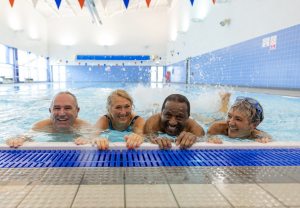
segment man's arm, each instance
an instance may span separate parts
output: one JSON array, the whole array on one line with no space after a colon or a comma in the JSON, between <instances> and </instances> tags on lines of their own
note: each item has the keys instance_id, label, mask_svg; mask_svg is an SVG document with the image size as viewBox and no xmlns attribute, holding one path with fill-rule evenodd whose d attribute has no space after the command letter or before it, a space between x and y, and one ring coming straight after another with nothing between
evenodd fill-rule
<instances>
[{"instance_id":1,"label":"man's arm","mask_svg":"<svg viewBox=\"0 0 300 208\"><path fill-rule=\"evenodd\" d=\"M158 113L151 116L146 120L144 128L144 133L147 138L151 138L156 137L158 136L158 132L161 131L162 131L160 127L160 121L161 113Z\"/></svg>"},{"instance_id":2,"label":"man's arm","mask_svg":"<svg viewBox=\"0 0 300 208\"><path fill-rule=\"evenodd\" d=\"M204 130L197 122L192 119L189 118L187 125L187 130L185 131L192 133L190 134L194 134L196 136L200 137L205 135L205 131Z\"/></svg>"}]
</instances>

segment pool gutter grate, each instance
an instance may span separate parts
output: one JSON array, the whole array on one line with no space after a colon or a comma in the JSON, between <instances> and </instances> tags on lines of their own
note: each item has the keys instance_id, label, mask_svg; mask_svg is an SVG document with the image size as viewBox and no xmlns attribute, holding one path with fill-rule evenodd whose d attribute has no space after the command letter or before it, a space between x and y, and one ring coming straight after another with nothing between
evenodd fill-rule
<instances>
[{"instance_id":1,"label":"pool gutter grate","mask_svg":"<svg viewBox=\"0 0 300 208\"><path fill-rule=\"evenodd\" d=\"M23 150L4 150L0 151L0 168L34 168L57 167L158 167L162 166L166 167L173 166L300 166L300 149L216 149L214 150L141 150L126 150L128 151L112 150L105 151L97 150Z\"/></svg>"}]
</instances>

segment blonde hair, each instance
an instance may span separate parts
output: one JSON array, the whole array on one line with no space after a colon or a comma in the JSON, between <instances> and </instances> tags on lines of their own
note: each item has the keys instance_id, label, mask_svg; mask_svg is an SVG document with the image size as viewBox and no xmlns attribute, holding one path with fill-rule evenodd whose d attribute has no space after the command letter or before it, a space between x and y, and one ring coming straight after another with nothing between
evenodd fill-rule
<instances>
[{"instance_id":1,"label":"blonde hair","mask_svg":"<svg viewBox=\"0 0 300 208\"><path fill-rule=\"evenodd\" d=\"M232 111L239 110L241 114L247 118L250 124L258 122L261 123L263 120L264 119L264 115L262 106L258 103L261 109L262 109L261 116L260 118L259 113L255 106L254 106L251 104L246 100L239 100L232 105L230 109L234 110Z\"/></svg>"},{"instance_id":2,"label":"blonde hair","mask_svg":"<svg viewBox=\"0 0 300 208\"><path fill-rule=\"evenodd\" d=\"M113 104L113 101L116 96L119 96L124 98L128 100L129 101L130 101L131 106L133 106L134 108L133 99L126 91L121 89L116 89L118 90L115 90L108 96L106 105L107 113L109 113L109 111L111 108Z\"/></svg>"}]
</instances>

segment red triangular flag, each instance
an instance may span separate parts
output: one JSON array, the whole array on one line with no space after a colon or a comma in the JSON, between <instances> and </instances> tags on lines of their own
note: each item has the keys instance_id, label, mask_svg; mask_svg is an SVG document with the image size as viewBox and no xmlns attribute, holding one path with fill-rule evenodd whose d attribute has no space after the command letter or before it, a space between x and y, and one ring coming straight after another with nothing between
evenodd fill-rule
<instances>
[{"instance_id":1,"label":"red triangular flag","mask_svg":"<svg viewBox=\"0 0 300 208\"><path fill-rule=\"evenodd\" d=\"M146 0L146 1L148 8L149 8L151 0Z\"/></svg>"},{"instance_id":2,"label":"red triangular flag","mask_svg":"<svg viewBox=\"0 0 300 208\"><path fill-rule=\"evenodd\" d=\"M14 1L15 0L9 0L11 7L13 7Z\"/></svg>"},{"instance_id":3,"label":"red triangular flag","mask_svg":"<svg viewBox=\"0 0 300 208\"><path fill-rule=\"evenodd\" d=\"M212 0L213 2L213 4L215 4L216 0Z\"/></svg>"},{"instance_id":4,"label":"red triangular flag","mask_svg":"<svg viewBox=\"0 0 300 208\"><path fill-rule=\"evenodd\" d=\"M82 10L85 0L78 0L79 3Z\"/></svg>"}]
</instances>

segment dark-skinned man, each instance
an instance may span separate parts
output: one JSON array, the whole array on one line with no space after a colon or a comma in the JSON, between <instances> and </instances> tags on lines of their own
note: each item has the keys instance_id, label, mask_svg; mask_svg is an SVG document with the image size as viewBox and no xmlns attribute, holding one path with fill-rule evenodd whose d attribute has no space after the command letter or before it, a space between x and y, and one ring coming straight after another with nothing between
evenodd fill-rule
<instances>
[{"instance_id":1,"label":"dark-skinned man","mask_svg":"<svg viewBox=\"0 0 300 208\"><path fill-rule=\"evenodd\" d=\"M185 149L190 147L197 142L197 138L205 135L203 128L195 121L189 118L190 114L190 104L188 100L185 96L178 94L172 94L166 98L162 106L161 112L153 115L147 119L145 125L144 129L144 133L150 140L153 144L158 144L160 149L164 149L166 150L172 147L173 139L165 137L159 137L158 132L165 133L170 136L176 136L175 141L177 146L179 145L180 149Z\"/></svg>"}]
</instances>

